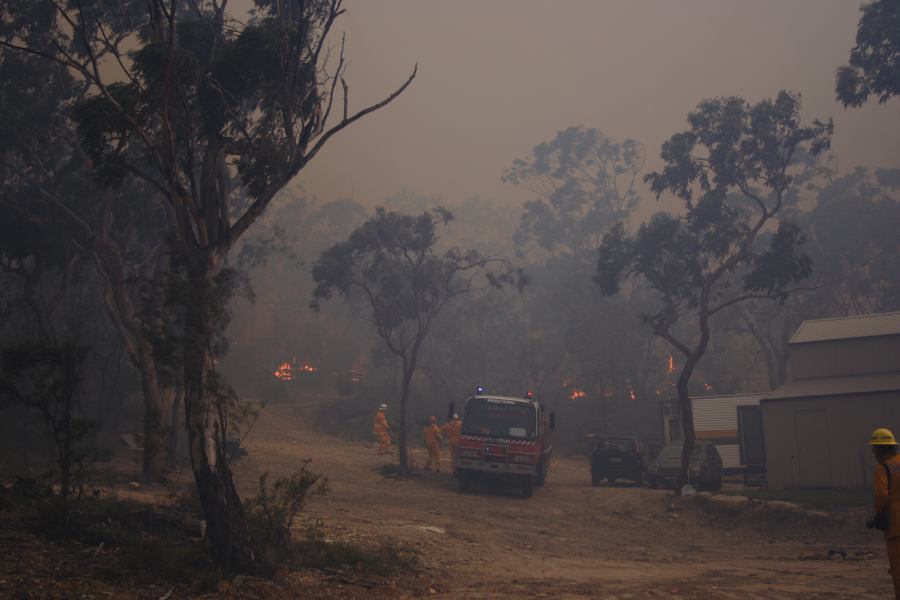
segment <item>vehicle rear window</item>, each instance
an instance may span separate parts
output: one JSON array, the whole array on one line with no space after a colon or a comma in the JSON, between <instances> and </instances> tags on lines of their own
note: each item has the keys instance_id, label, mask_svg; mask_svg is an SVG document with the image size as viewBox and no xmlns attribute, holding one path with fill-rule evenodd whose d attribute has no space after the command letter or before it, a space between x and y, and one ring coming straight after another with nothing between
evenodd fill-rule
<instances>
[{"instance_id":1,"label":"vehicle rear window","mask_svg":"<svg viewBox=\"0 0 900 600\"><path fill-rule=\"evenodd\" d=\"M660 460L676 458L680 458L682 453L682 444L671 444L663 447L658 457ZM693 448L692 458L696 460L697 459L702 458L704 445L698 444Z\"/></svg>"},{"instance_id":2,"label":"vehicle rear window","mask_svg":"<svg viewBox=\"0 0 900 600\"><path fill-rule=\"evenodd\" d=\"M467 404L463 420L462 434L479 435L508 438L521 438L532 439L535 435L536 419L533 405L522 403L508 403L496 402L485 399L472 399Z\"/></svg>"},{"instance_id":3,"label":"vehicle rear window","mask_svg":"<svg viewBox=\"0 0 900 600\"><path fill-rule=\"evenodd\" d=\"M670 459L680 457L682 453L682 445L678 444L679 445L667 445L663 447L659 454L658 458L662 460L665 459Z\"/></svg>"},{"instance_id":4,"label":"vehicle rear window","mask_svg":"<svg viewBox=\"0 0 900 600\"><path fill-rule=\"evenodd\" d=\"M626 453L635 452L635 445L634 440L626 439L603 439L597 444L601 449L607 451L616 451Z\"/></svg>"}]
</instances>

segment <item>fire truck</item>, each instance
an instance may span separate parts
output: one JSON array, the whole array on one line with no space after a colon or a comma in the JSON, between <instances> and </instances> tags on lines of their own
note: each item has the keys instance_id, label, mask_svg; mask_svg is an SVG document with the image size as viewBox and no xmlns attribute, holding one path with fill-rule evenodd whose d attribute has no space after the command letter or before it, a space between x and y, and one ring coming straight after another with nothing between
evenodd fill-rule
<instances>
[{"instance_id":1,"label":"fire truck","mask_svg":"<svg viewBox=\"0 0 900 600\"><path fill-rule=\"evenodd\" d=\"M466 400L462 415L462 426L459 439L455 466L461 491L468 491L476 479L500 479L513 481L519 484L523 497L532 497L534 487L544 485L548 472L552 447L551 433L555 425L554 413L548 411L528 393L526 398L488 395L480 387L478 392ZM452 402L449 413L456 412Z\"/></svg>"}]
</instances>

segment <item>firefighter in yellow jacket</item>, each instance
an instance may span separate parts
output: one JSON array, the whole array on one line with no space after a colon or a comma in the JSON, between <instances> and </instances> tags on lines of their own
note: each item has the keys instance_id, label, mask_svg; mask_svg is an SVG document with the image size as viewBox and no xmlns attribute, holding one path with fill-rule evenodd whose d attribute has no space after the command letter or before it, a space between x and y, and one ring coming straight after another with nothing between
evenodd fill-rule
<instances>
[{"instance_id":1,"label":"firefighter in yellow jacket","mask_svg":"<svg viewBox=\"0 0 900 600\"><path fill-rule=\"evenodd\" d=\"M889 564L889 571L892 577L895 599L900 600L900 489L900 484L897 480L900 476L900 457L897 453L897 442L892 432L884 428L879 428L873 432L869 442L877 463L874 478L874 506L876 518L866 524L871 527L877 527L884 530ZM886 529L884 518L885 514L887 518Z\"/></svg>"},{"instance_id":2,"label":"firefighter in yellow jacket","mask_svg":"<svg viewBox=\"0 0 900 600\"><path fill-rule=\"evenodd\" d=\"M435 472L440 472L440 459L439 444L441 440L441 432L437 424L437 417L431 416L429 420L429 424L424 427L423 432L423 440L428 452L428 459L424 468L431 471L433 463Z\"/></svg>"},{"instance_id":3,"label":"firefighter in yellow jacket","mask_svg":"<svg viewBox=\"0 0 900 600\"><path fill-rule=\"evenodd\" d=\"M392 454L393 450L390 437L391 431L386 418L387 404L381 404L376 412L373 423L373 435L375 436L378 446L378 454Z\"/></svg>"},{"instance_id":4,"label":"firefighter in yellow jacket","mask_svg":"<svg viewBox=\"0 0 900 600\"><path fill-rule=\"evenodd\" d=\"M456 473L456 453L460 435L461 427L461 421L458 415L454 413L451 420L447 421L441 428L441 433L448 443L451 462L451 472Z\"/></svg>"}]
</instances>

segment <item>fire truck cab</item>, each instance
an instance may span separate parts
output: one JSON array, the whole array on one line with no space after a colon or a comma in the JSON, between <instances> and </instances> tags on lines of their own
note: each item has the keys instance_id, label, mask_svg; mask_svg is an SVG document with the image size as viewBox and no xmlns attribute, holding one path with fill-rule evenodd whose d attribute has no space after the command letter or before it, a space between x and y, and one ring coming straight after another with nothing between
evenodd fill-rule
<instances>
[{"instance_id":1,"label":"fire truck cab","mask_svg":"<svg viewBox=\"0 0 900 600\"><path fill-rule=\"evenodd\" d=\"M551 432L555 425L553 413L545 410L541 403L530 398L524 398L488 395L479 393L467 399L462 414L462 425L456 455L456 471L461 491L468 491L474 480L490 478L511 480L520 484L523 497L531 497L534 487L543 485L548 473L552 448ZM449 413L455 412L453 403Z\"/></svg>"}]
</instances>

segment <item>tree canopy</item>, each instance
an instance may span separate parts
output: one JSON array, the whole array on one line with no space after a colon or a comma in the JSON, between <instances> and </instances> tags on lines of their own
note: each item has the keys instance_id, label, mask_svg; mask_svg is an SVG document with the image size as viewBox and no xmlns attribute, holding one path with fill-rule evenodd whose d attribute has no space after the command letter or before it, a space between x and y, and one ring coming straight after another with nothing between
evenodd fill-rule
<instances>
[{"instance_id":1,"label":"tree canopy","mask_svg":"<svg viewBox=\"0 0 900 600\"><path fill-rule=\"evenodd\" d=\"M900 94L900 3L896 0L875 0L870 2L863 3L860 9L862 13L857 27L856 44L850 53L849 63L838 68L836 76L836 92L837 100L846 106L860 107L872 96L877 96L879 103L885 103L892 97Z\"/></svg>"},{"instance_id":2,"label":"tree canopy","mask_svg":"<svg viewBox=\"0 0 900 600\"><path fill-rule=\"evenodd\" d=\"M346 296L354 292L361 293L368 303L373 326L389 351L399 359L402 367L401 422L399 437L401 471L407 470L407 407L410 383L419 365L422 345L432 328L435 320L449 302L476 289L476 275L483 273L486 283L499 286L508 283L525 284L524 276L510 268L509 263L481 255L477 250L463 250L455 246L440 252L438 230L453 220L451 213L440 207L415 216L389 211L379 207L375 215L353 231L347 241L339 243L324 251L312 270L316 286L313 292L313 307L336 294ZM485 270L494 263L504 267L497 272Z\"/></svg>"},{"instance_id":3,"label":"tree canopy","mask_svg":"<svg viewBox=\"0 0 900 600\"><path fill-rule=\"evenodd\" d=\"M657 294L658 309L641 315L656 335L666 340L685 357L677 386L685 437L680 485L686 481L688 463L693 446L693 422L689 391L690 377L707 348L711 337L710 318L726 308L751 299L783 300L792 291L790 287L811 274L812 262L802 249L803 237L796 223L781 218L799 150L806 149L814 155L828 148L833 124L816 120L810 126L801 125L799 97L783 91L775 98L752 105L739 97L704 99L688 117L689 129L671 136L661 147L664 169L645 176L657 196L669 191L684 201L684 214L657 213L631 236L618 224L602 240L595 280L605 294L616 294L625 278L639 277Z\"/></svg>"}]
</instances>

